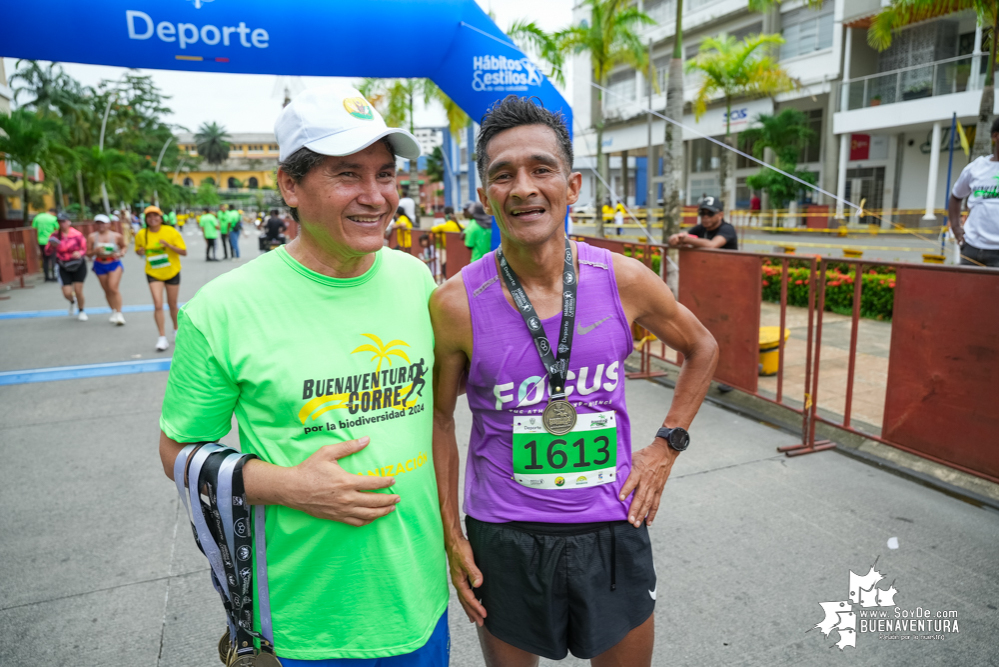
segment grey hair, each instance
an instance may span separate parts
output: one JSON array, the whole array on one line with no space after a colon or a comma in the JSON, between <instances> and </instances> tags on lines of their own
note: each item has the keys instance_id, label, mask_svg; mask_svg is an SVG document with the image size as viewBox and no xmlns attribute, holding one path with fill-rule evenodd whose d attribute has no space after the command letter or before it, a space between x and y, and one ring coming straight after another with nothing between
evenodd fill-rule
<instances>
[{"instance_id":1,"label":"grey hair","mask_svg":"<svg viewBox=\"0 0 999 667\"><path fill-rule=\"evenodd\" d=\"M560 155L570 172L573 165L573 145L562 113L546 110L537 97L520 97L509 94L506 98L493 104L482 119L476 145L477 168L480 179L484 182L489 159L487 152L488 143L498 134L506 130L528 125L541 125L549 128L554 132Z\"/></svg>"},{"instance_id":2,"label":"grey hair","mask_svg":"<svg viewBox=\"0 0 999 667\"><path fill-rule=\"evenodd\" d=\"M328 156L315 152L304 146L279 163L278 168L290 176L296 183L300 183L311 171L323 163ZM384 137L379 140L387 149L394 158L395 152L391 142ZM299 222L297 208L288 206L295 221Z\"/></svg>"}]
</instances>

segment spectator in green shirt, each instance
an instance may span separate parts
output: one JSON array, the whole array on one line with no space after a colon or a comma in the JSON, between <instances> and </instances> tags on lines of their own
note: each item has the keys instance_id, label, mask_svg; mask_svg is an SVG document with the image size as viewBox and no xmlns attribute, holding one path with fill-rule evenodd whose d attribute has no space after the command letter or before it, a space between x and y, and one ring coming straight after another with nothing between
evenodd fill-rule
<instances>
[{"instance_id":1,"label":"spectator in green shirt","mask_svg":"<svg viewBox=\"0 0 999 667\"><path fill-rule=\"evenodd\" d=\"M59 226L56 215L56 209L52 208L47 212L39 213L33 219L31 226L37 230L39 249L42 257L45 282L56 282L54 271L54 255L47 255L45 251L50 235L56 231Z\"/></svg>"},{"instance_id":2,"label":"spectator in green shirt","mask_svg":"<svg viewBox=\"0 0 999 667\"><path fill-rule=\"evenodd\" d=\"M206 261L218 261L216 246L216 240L219 235L219 222L216 216L212 215L209 208L205 206L203 215L198 218L198 223L202 228L203 233L206 244Z\"/></svg>"},{"instance_id":3,"label":"spectator in green shirt","mask_svg":"<svg viewBox=\"0 0 999 667\"><path fill-rule=\"evenodd\" d=\"M481 203L474 201L466 210L466 215L472 219L465 231L465 245L472 250L471 262L481 258L491 250L492 231L491 226L491 216L486 213Z\"/></svg>"}]
</instances>

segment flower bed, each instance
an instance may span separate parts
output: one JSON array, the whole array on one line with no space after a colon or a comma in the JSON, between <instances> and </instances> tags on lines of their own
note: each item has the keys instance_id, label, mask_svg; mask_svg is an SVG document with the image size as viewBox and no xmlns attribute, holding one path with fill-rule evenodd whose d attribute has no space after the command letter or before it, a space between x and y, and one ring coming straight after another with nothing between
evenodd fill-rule
<instances>
[{"instance_id":1,"label":"flower bed","mask_svg":"<svg viewBox=\"0 0 999 667\"><path fill-rule=\"evenodd\" d=\"M896 273L884 271L887 267L873 267L861 275L862 287L860 314L864 317L881 320L891 320ZM855 271L846 271L847 264L826 270L825 308L830 311L846 315L852 315ZM805 267L789 267L787 305L807 307L810 270ZM781 265L765 264L762 270L762 296L765 301L780 303Z\"/></svg>"}]
</instances>

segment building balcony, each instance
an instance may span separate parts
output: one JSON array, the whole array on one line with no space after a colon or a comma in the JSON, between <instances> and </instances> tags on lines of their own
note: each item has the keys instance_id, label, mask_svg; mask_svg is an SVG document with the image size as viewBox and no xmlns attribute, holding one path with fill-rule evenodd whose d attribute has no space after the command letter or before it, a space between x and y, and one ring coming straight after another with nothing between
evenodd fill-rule
<instances>
[{"instance_id":1,"label":"building balcony","mask_svg":"<svg viewBox=\"0 0 999 667\"><path fill-rule=\"evenodd\" d=\"M931 97L981 89L984 84L987 55L977 56L967 55L864 77L842 83L841 107L844 111L866 108Z\"/></svg>"},{"instance_id":2,"label":"building balcony","mask_svg":"<svg viewBox=\"0 0 999 667\"><path fill-rule=\"evenodd\" d=\"M987 63L987 54L973 56L967 55L857 78L840 84L840 111L834 114L834 130L836 134L894 129L949 120L955 111L959 119L977 116Z\"/></svg>"}]
</instances>

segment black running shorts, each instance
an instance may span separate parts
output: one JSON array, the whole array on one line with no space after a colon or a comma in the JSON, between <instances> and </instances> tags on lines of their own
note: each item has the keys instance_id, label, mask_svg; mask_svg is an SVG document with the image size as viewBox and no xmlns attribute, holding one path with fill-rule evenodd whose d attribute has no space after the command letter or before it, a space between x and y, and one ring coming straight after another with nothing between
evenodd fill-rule
<instances>
[{"instance_id":1,"label":"black running shorts","mask_svg":"<svg viewBox=\"0 0 999 667\"><path fill-rule=\"evenodd\" d=\"M489 523L466 517L467 532L477 565L483 573L483 585L476 592L487 612L485 626L495 637L518 648L552 660L562 660L570 650L578 659L590 659L614 647L633 629L645 622L654 611L657 581L647 527L636 528L624 521L577 524L557 524L521 522Z\"/></svg>"},{"instance_id":2,"label":"black running shorts","mask_svg":"<svg viewBox=\"0 0 999 667\"><path fill-rule=\"evenodd\" d=\"M164 284L173 286L180 284L180 272L179 272L169 279L165 280L158 279L151 276L147 273L145 274L147 279L147 283L159 282L163 282Z\"/></svg>"}]
</instances>

